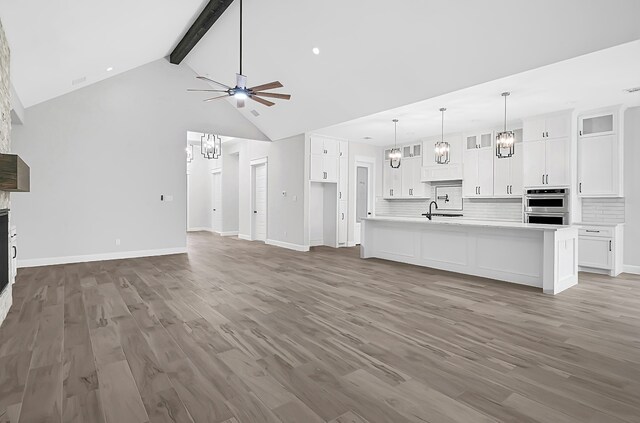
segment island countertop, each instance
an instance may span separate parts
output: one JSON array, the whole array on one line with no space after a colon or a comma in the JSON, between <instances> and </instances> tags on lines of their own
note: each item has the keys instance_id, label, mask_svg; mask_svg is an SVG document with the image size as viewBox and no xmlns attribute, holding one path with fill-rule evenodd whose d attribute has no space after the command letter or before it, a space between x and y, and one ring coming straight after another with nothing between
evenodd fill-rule
<instances>
[{"instance_id":1,"label":"island countertop","mask_svg":"<svg viewBox=\"0 0 640 423\"><path fill-rule=\"evenodd\" d=\"M434 217L432 221L424 217L406 217L384 216L372 216L364 218L364 220L387 222L410 223L418 223L428 225L448 225L471 226L498 228L521 229L544 231L555 231L570 228L570 226L564 225L533 224L511 221L495 221L485 220L465 219L457 217Z\"/></svg>"}]
</instances>

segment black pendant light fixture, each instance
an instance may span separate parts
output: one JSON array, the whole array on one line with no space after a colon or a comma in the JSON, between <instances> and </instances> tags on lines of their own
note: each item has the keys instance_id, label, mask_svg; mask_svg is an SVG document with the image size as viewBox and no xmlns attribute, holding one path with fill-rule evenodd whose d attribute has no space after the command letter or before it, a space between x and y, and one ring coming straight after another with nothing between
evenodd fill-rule
<instances>
[{"instance_id":1,"label":"black pendant light fixture","mask_svg":"<svg viewBox=\"0 0 640 423\"><path fill-rule=\"evenodd\" d=\"M394 125L394 148L392 148L389 154L390 166L395 169L399 168L401 164L401 155L402 157L401 151L397 146L397 125L398 119L393 119Z\"/></svg>"},{"instance_id":2,"label":"black pendant light fixture","mask_svg":"<svg viewBox=\"0 0 640 423\"><path fill-rule=\"evenodd\" d=\"M439 109L442 114L442 123L441 140L435 143L435 162L438 164L448 164L450 160L450 144L444 141L444 113L446 110L446 108L441 108Z\"/></svg>"},{"instance_id":3,"label":"black pendant light fixture","mask_svg":"<svg viewBox=\"0 0 640 423\"><path fill-rule=\"evenodd\" d=\"M201 154L207 159L218 159L221 154L221 137L211 134L203 134L201 137Z\"/></svg>"},{"instance_id":4,"label":"black pendant light fixture","mask_svg":"<svg viewBox=\"0 0 640 423\"><path fill-rule=\"evenodd\" d=\"M509 158L513 156L515 151L515 133L512 131L507 131L507 98L510 94L510 92L504 92L501 94L504 98L505 105L504 120L504 131L497 134L496 141L496 154L497 158Z\"/></svg>"}]
</instances>

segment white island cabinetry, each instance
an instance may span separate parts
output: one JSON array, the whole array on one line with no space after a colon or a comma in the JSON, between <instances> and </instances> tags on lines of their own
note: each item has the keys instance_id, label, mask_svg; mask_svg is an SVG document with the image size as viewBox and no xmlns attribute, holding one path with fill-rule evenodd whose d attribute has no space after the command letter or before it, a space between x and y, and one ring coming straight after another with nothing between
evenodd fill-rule
<instances>
[{"instance_id":1,"label":"white island cabinetry","mask_svg":"<svg viewBox=\"0 0 640 423\"><path fill-rule=\"evenodd\" d=\"M531 286L541 288L544 293L556 294L578 283L578 228L570 226L536 225L514 222L502 222L463 220L452 218L430 221L425 218L372 217L362 220L361 245L361 258L374 257Z\"/></svg>"}]
</instances>

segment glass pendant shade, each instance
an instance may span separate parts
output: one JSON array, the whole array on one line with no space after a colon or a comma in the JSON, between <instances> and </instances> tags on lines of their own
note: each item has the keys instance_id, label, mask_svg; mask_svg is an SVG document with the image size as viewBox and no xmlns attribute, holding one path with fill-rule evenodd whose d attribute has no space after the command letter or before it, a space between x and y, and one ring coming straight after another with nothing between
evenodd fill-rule
<instances>
[{"instance_id":1,"label":"glass pendant shade","mask_svg":"<svg viewBox=\"0 0 640 423\"><path fill-rule=\"evenodd\" d=\"M397 125L398 119L394 119L394 148L391 149L389 154L390 166L395 169L399 168L401 164L401 159L402 155L401 151L397 146Z\"/></svg>"},{"instance_id":2,"label":"glass pendant shade","mask_svg":"<svg viewBox=\"0 0 640 423\"><path fill-rule=\"evenodd\" d=\"M438 164L448 164L450 160L450 144L444 141L444 113L446 110L446 108L441 108L440 110L442 114L442 136L440 141L435 144L435 162Z\"/></svg>"},{"instance_id":3,"label":"glass pendant shade","mask_svg":"<svg viewBox=\"0 0 640 423\"><path fill-rule=\"evenodd\" d=\"M512 131L507 131L507 108L506 104L507 98L510 94L509 92L503 92L501 95L505 98L504 127L504 131L498 133L496 139L496 154L497 158L509 158L513 156L515 152L515 133Z\"/></svg>"},{"instance_id":4,"label":"glass pendant shade","mask_svg":"<svg viewBox=\"0 0 640 423\"><path fill-rule=\"evenodd\" d=\"M498 133L496 140L496 154L498 158L508 158L513 156L515 152L515 133L512 131L505 131Z\"/></svg>"},{"instance_id":5,"label":"glass pendant shade","mask_svg":"<svg viewBox=\"0 0 640 423\"><path fill-rule=\"evenodd\" d=\"M218 159L221 154L221 138L215 135L211 134L203 134L201 138L201 154L207 159Z\"/></svg>"},{"instance_id":6,"label":"glass pendant shade","mask_svg":"<svg viewBox=\"0 0 640 423\"><path fill-rule=\"evenodd\" d=\"M186 149L187 163L191 163L193 159L193 145L190 145L186 147Z\"/></svg>"}]
</instances>

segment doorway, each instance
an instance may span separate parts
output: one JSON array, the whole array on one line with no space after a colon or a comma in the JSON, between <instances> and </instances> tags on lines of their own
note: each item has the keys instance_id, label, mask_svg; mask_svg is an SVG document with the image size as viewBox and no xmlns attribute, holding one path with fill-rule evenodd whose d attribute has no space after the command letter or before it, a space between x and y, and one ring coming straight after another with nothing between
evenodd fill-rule
<instances>
[{"instance_id":1,"label":"doorway","mask_svg":"<svg viewBox=\"0 0 640 423\"><path fill-rule=\"evenodd\" d=\"M222 172L219 170L212 172L212 221L211 225L213 232L220 233L222 230Z\"/></svg>"},{"instance_id":2,"label":"doorway","mask_svg":"<svg viewBox=\"0 0 640 423\"><path fill-rule=\"evenodd\" d=\"M355 201L354 244L361 244L361 220L372 215L374 210L374 168L375 158L361 158L356 160L355 165Z\"/></svg>"},{"instance_id":3,"label":"doorway","mask_svg":"<svg viewBox=\"0 0 640 423\"><path fill-rule=\"evenodd\" d=\"M252 213L251 222L251 240L266 241L267 237L267 174L267 158L251 161L251 173L252 191L251 195L252 199L252 205L251 209Z\"/></svg>"}]
</instances>

